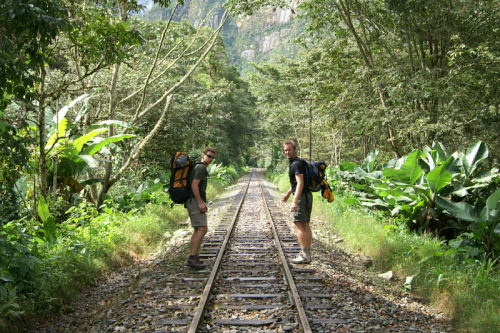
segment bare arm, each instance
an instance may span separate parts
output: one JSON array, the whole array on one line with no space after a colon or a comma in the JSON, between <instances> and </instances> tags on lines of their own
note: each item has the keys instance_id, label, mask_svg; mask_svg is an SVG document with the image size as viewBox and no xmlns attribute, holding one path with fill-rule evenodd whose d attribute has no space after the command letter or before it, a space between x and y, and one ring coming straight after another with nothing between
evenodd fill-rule
<instances>
[{"instance_id":1,"label":"bare arm","mask_svg":"<svg viewBox=\"0 0 500 333\"><path fill-rule=\"evenodd\" d=\"M296 189L291 207L291 211L293 212L297 211L298 207L298 200L300 199L304 186L304 175L302 174L296 174L295 176L297 183Z\"/></svg>"},{"instance_id":2,"label":"bare arm","mask_svg":"<svg viewBox=\"0 0 500 333\"><path fill-rule=\"evenodd\" d=\"M208 208L203 201L200 194L199 187L200 179L194 179L191 184L192 193L197 201L198 205L199 208L201 213L204 213L208 211Z\"/></svg>"},{"instance_id":3,"label":"bare arm","mask_svg":"<svg viewBox=\"0 0 500 333\"><path fill-rule=\"evenodd\" d=\"M282 199L282 202L286 203L288 201L289 197L290 196L292 192L292 188L290 186L290 188L285 194Z\"/></svg>"}]
</instances>

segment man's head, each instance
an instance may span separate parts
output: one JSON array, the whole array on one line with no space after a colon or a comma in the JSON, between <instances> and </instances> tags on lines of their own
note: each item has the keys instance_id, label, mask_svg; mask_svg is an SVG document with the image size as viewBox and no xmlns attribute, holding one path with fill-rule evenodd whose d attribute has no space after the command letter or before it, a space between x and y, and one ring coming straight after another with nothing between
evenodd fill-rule
<instances>
[{"instance_id":1,"label":"man's head","mask_svg":"<svg viewBox=\"0 0 500 333\"><path fill-rule=\"evenodd\" d=\"M290 140L286 140L283 145L284 148L284 152L287 158L290 160L294 159L297 155L296 145L294 141Z\"/></svg>"},{"instance_id":2,"label":"man's head","mask_svg":"<svg viewBox=\"0 0 500 333\"><path fill-rule=\"evenodd\" d=\"M215 152L214 148L210 147L206 147L203 151L202 158L202 162L206 165L208 166L214 159L215 157Z\"/></svg>"}]
</instances>

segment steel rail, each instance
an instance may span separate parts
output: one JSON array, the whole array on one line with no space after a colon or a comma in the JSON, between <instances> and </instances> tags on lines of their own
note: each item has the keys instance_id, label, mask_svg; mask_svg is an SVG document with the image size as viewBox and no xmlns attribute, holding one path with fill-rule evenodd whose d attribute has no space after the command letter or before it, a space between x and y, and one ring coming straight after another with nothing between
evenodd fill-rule
<instances>
[{"instance_id":1,"label":"steel rail","mask_svg":"<svg viewBox=\"0 0 500 333\"><path fill-rule=\"evenodd\" d=\"M282 248L280 240L276 229L274 224L274 220L271 214L270 209L268 205L261 185L259 180L259 188L266 208L266 212L272 228L274 239L276 243L279 255L280 261L281 259L283 269L284 269L286 278L289 285L291 296L292 294L292 300L296 307L298 314L299 320L301 324L304 333L312 333L311 327L301 300L301 298L295 283L290 269L287 262L286 257Z\"/></svg>"},{"instance_id":2,"label":"steel rail","mask_svg":"<svg viewBox=\"0 0 500 333\"><path fill-rule=\"evenodd\" d=\"M227 245L229 241L230 236L240 211L251 181L255 174L255 171L252 171L252 175L250 176L241 199L233 216L232 221L218 254L213 267L210 274L194 315L187 333L196 333L202 318L206 304L210 295L211 290L221 264L223 255L225 251Z\"/></svg>"}]
</instances>

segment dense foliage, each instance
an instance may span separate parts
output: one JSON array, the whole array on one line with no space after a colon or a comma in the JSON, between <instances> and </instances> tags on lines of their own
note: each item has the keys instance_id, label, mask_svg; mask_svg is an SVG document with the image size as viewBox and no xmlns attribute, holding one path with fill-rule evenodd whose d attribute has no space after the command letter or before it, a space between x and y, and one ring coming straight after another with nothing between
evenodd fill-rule
<instances>
[{"instance_id":1,"label":"dense foliage","mask_svg":"<svg viewBox=\"0 0 500 333\"><path fill-rule=\"evenodd\" d=\"M257 72L251 79L251 89L259 100L264 118L283 119L283 122L269 122L267 130L276 135L268 139L280 142L292 135L304 149L303 153L308 155L309 137L309 107L312 112L314 158L321 158L338 165L343 160L361 162L373 148L379 149L383 159L403 156L416 148L443 141L450 150L460 150L479 140L489 144L491 151L489 162L497 163L499 154L498 129L499 125L498 100L499 83L497 79L499 49L496 28L500 18L499 6L491 1L382 1L337 0L333 1L306 1L300 4L302 17L308 21L307 30L299 40L307 51L292 59L284 59L278 64L260 64L256 66Z\"/></svg>"},{"instance_id":2,"label":"dense foliage","mask_svg":"<svg viewBox=\"0 0 500 333\"><path fill-rule=\"evenodd\" d=\"M230 66L219 34L228 14L221 12L220 26L196 28L186 21L146 23L135 15L143 8L136 0L88 2L23 0L1 2L0 7L0 256L0 329L25 320L32 315L62 310L82 285L92 284L98 276L123 260L160 244L166 230L179 228L178 223L185 211L181 208L170 209L170 202L165 191L169 171L167 159L177 150L187 150L195 156L208 144L218 151L210 186L224 186L234 181L247 163L256 132L252 111L254 102L236 68ZM261 3L228 1L227 6L236 13L247 11ZM148 239L136 247L130 235L138 233ZM150 218L139 219L152 208L159 210ZM168 6L170 1L154 1L160 6Z\"/></svg>"},{"instance_id":3,"label":"dense foliage","mask_svg":"<svg viewBox=\"0 0 500 333\"><path fill-rule=\"evenodd\" d=\"M284 139L296 139L302 158L324 159L331 166L329 176L333 186L349 195L345 202L377 212L385 211L394 223L388 229L431 233L444 238L451 257L470 263L480 260L490 275L500 254L500 181L497 167L499 153L499 46L497 32L500 21L500 8L495 1L362 0L304 1L299 5L298 16L281 27L266 23L272 8L257 13L256 8L281 1L251 0L210 1L176 2L158 0L145 21L135 14L144 9L137 1L5 0L0 5L0 270L0 325L45 310L62 310L69 283L92 284L92 279L130 254L124 248L134 243L124 229L154 228L155 242L161 242L161 228L176 228L183 209L164 210L170 203L164 191L169 175L168 163L174 151L187 151L196 160L205 146L213 146L218 153L210 171L212 185L225 187L249 164L281 172L287 169L280 146ZM230 55L241 69L249 64L234 51L261 41L261 33L276 36L282 28L295 37L306 23L306 29L290 49L289 58L272 61L272 52L260 55L251 72L244 78L228 59ZM264 28L238 37L242 24L251 21ZM143 223L136 216L155 210ZM274 54L288 51L283 43ZM82 271L96 272L88 278ZM63 296L53 298L62 289Z\"/></svg>"},{"instance_id":4,"label":"dense foliage","mask_svg":"<svg viewBox=\"0 0 500 333\"><path fill-rule=\"evenodd\" d=\"M431 231L435 234L450 240L450 246L469 258L478 258L491 257L495 259L500 255L500 229L499 225L500 175L497 168L489 169L481 169L481 163L488 157L489 151L487 145L482 142L476 142L468 148L465 153L458 152L450 154L442 144L436 143L431 147L426 146L421 150L417 149L406 156L381 164L375 163L379 151L373 149L361 165L353 162L344 162L336 168L329 168L329 177L338 181L337 190L349 190L361 205L384 211L401 221L407 229L420 232Z\"/></svg>"}]
</instances>

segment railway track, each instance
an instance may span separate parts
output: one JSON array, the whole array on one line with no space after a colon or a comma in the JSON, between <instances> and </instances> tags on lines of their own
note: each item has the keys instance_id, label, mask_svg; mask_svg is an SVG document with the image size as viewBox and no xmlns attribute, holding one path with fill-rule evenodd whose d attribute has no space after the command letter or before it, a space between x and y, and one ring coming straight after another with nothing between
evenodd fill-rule
<instances>
[{"instance_id":1,"label":"railway track","mask_svg":"<svg viewBox=\"0 0 500 333\"><path fill-rule=\"evenodd\" d=\"M332 318L331 295L327 294L320 275L306 265L290 265L290 259L294 258L300 249L295 233L287 223L287 217L283 216L265 186L260 184L261 175L259 170L252 170L240 191L236 196L215 230L205 237L200 258L207 266L206 270L190 271L188 275L165 280L167 293L171 293L168 298L168 303L161 309L162 319L155 322L156 329L165 332L196 332L210 330L212 326L223 327L223 332L244 331L335 332L338 324L344 324L346 320Z\"/></svg>"}]
</instances>

